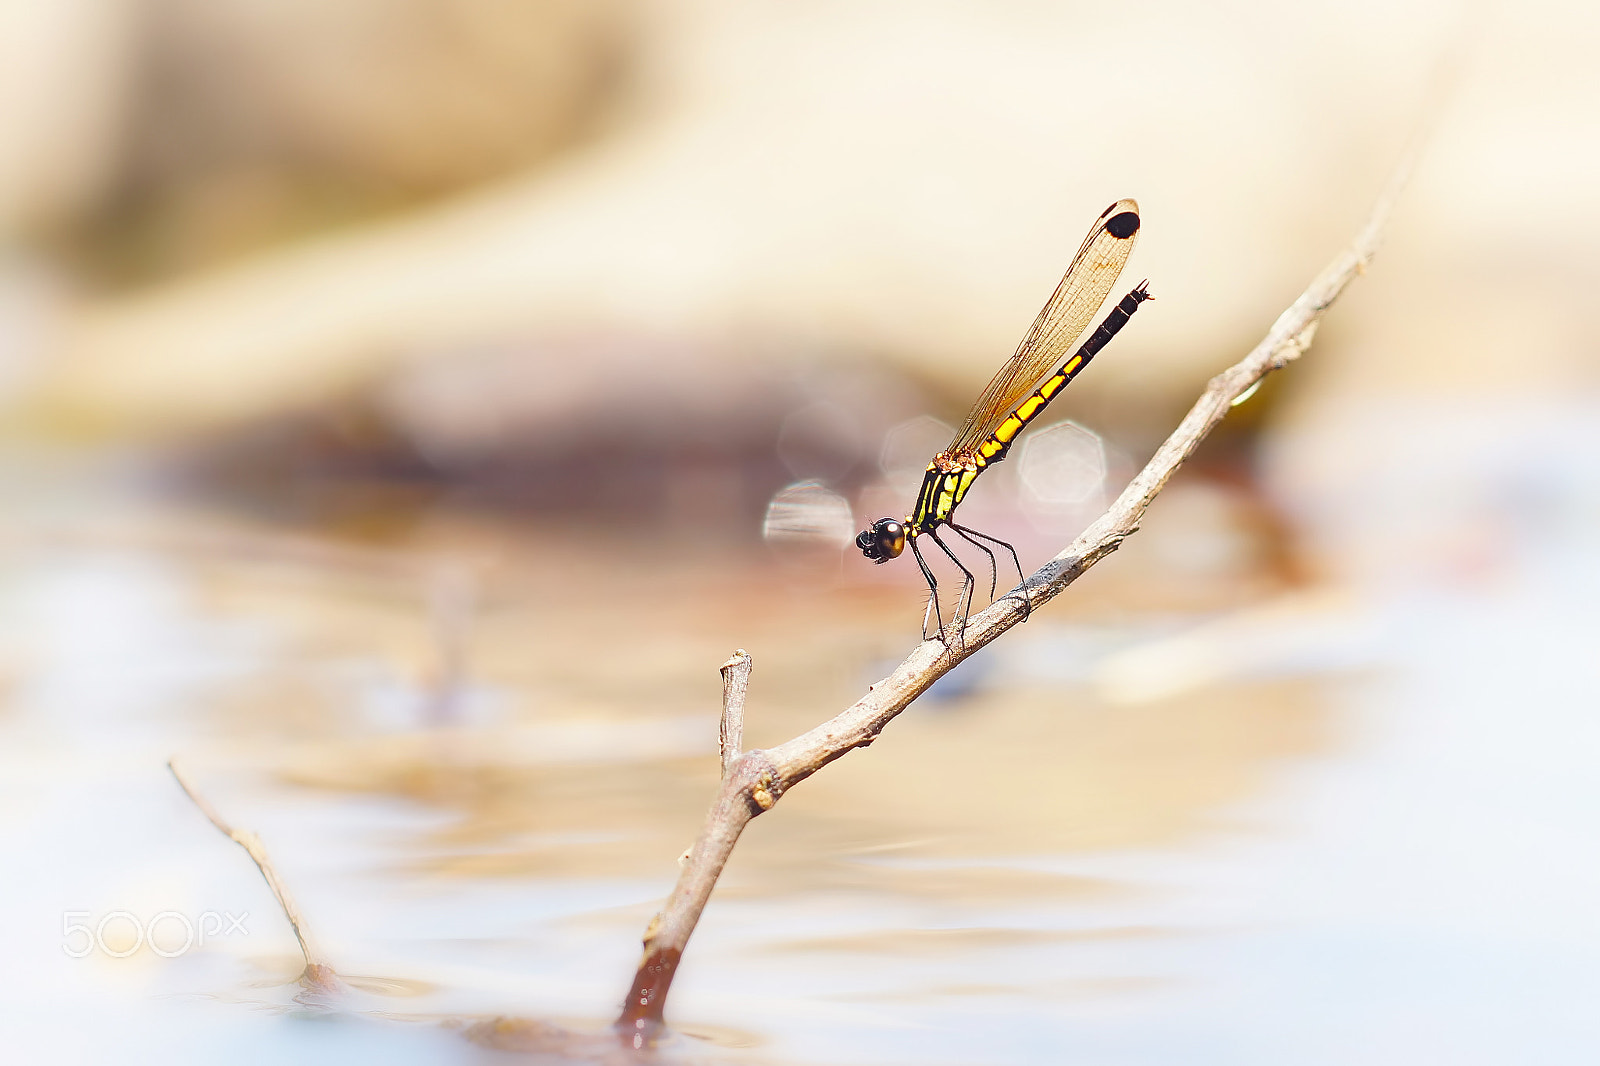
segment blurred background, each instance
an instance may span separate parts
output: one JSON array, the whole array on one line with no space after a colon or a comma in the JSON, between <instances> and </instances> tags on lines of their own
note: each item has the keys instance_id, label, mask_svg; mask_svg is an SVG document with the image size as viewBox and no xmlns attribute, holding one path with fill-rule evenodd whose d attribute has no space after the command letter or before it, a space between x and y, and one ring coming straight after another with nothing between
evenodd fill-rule
<instances>
[{"instance_id":1,"label":"blurred background","mask_svg":"<svg viewBox=\"0 0 1600 1066\"><path fill-rule=\"evenodd\" d=\"M16 943L0 992L7 1041L42 1060L100 1062L134 1047L168 1061L459 1061L479 1054L460 1021L504 1012L592 1031L609 1021L716 783L717 666L737 646L755 656L746 743L774 745L844 708L914 645L926 593L913 564L872 567L847 542L872 519L909 510L923 467L1024 332L1104 204L1136 196L1145 227L1119 292L1146 277L1157 296L962 507L968 523L1015 543L1029 571L1063 548L1128 481L1214 373L1239 358L1357 229L1403 148L1434 115L1426 151L1377 261L1328 315L1311 354L1238 408L1154 505L1140 534L1046 610L942 682L866 749L807 782L747 833L689 950L669 1008L681 1056L757 1062L1565 1061L1600 1050L1599 788L1600 340L1589 307L1600 237L1600 11L1577 3L1143 3L641 0L0 0L0 893ZM340 1025L306 1024L293 939L257 875L166 776L170 756L230 820L262 834L331 961L355 986ZM247 931L184 944L181 921L217 913L248 913Z\"/></svg>"}]
</instances>

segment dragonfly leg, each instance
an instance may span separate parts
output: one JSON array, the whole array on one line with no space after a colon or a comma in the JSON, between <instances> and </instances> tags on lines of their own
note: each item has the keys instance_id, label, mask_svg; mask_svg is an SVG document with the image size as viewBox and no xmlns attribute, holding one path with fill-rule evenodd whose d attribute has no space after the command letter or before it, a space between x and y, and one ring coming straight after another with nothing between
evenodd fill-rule
<instances>
[{"instance_id":1,"label":"dragonfly leg","mask_svg":"<svg viewBox=\"0 0 1600 1066\"><path fill-rule=\"evenodd\" d=\"M938 601L938 587L936 578L924 559L917 544L917 539L913 537L909 541L914 556L929 588L929 602L932 613L935 615L937 626L936 632L942 632L943 624ZM926 630L926 619L929 611L925 610L923 622L923 639L929 639Z\"/></svg>"},{"instance_id":2,"label":"dragonfly leg","mask_svg":"<svg viewBox=\"0 0 1600 1066\"><path fill-rule=\"evenodd\" d=\"M976 537L987 540L1004 548L1010 553L1019 576L1019 585L1026 582L1026 577L1021 567L1019 558L1013 546L1009 543L979 531L951 523L951 528L969 537ZM1028 596L1022 594L1023 620L1026 621L1031 612L1031 605Z\"/></svg>"},{"instance_id":3,"label":"dragonfly leg","mask_svg":"<svg viewBox=\"0 0 1600 1066\"><path fill-rule=\"evenodd\" d=\"M928 534L964 575L961 593L958 595L954 620L958 628L958 641L965 627L965 623L970 611L971 600L975 584L974 576L947 545L938 538L936 531L929 529Z\"/></svg>"},{"instance_id":4,"label":"dragonfly leg","mask_svg":"<svg viewBox=\"0 0 1600 1066\"><path fill-rule=\"evenodd\" d=\"M958 526L952 523L947 523L951 529L969 543L978 548L988 556L991 566L991 586L990 601L993 602L997 588L998 572L996 556L987 546L973 536L971 531L964 527Z\"/></svg>"}]
</instances>

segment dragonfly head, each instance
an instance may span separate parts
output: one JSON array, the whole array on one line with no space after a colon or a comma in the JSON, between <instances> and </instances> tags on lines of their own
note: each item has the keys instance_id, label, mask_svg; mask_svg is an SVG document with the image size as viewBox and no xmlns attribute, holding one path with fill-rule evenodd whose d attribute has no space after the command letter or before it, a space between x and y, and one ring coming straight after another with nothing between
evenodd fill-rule
<instances>
[{"instance_id":1,"label":"dragonfly head","mask_svg":"<svg viewBox=\"0 0 1600 1066\"><path fill-rule=\"evenodd\" d=\"M881 564L897 557L903 552L907 540L906 529L903 523L891 518L882 518L873 523L872 527L859 533L855 542L866 558Z\"/></svg>"}]
</instances>

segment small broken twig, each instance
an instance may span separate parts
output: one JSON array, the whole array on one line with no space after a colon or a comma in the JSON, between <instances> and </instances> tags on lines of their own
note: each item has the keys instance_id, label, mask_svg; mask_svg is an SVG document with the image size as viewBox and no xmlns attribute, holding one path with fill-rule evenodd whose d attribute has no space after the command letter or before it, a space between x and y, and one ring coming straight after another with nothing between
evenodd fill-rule
<instances>
[{"instance_id":1,"label":"small broken twig","mask_svg":"<svg viewBox=\"0 0 1600 1066\"><path fill-rule=\"evenodd\" d=\"M616 1026L623 1039L640 1048L661 1029L666 995L688 939L745 824L773 806L788 789L854 748L870 745L885 726L940 677L1054 597L1133 534L1153 499L1229 410L1270 372L1282 368L1306 351L1327 308L1356 276L1363 273L1377 250L1387 218L1410 173L1415 149L1405 155L1353 243L1330 262L1242 360L1214 377L1183 420L1110 507L1069 546L1005 596L968 620L960 641L923 640L894 671L849 708L808 732L770 749L749 751L732 757L724 726L722 782L699 837L663 910L652 919L644 938L644 953Z\"/></svg>"},{"instance_id":2,"label":"small broken twig","mask_svg":"<svg viewBox=\"0 0 1600 1066\"><path fill-rule=\"evenodd\" d=\"M187 796L214 826L244 849L258 868L288 921L299 945L305 965L299 981L309 991L326 994L342 991L342 985L332 967L325 964L313 950L304 921L270 859L263 844L254 833L233 828L184 777L177 768L174 760L168 759L167 767Z\"/></svg>"},{"instance_id":3,"label":"small broken twig","mask_svg":"<svg viewBox=\"0 0 1600 1066\"><path fill-rule=\"evenodd\" d=\"M744 708L753 659L744 649L738 649L720 668L723 685L723 705L719 733L719 749L722 770L725 775L740 753L742 743Z\"/></svg>"}]
</instances>

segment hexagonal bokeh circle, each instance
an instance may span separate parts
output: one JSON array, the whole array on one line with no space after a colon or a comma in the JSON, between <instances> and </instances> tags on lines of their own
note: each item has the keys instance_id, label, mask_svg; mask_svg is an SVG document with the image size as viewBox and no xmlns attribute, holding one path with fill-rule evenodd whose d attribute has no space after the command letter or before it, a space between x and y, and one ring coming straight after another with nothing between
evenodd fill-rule
<instances>
[{"instance_id":1,"label":"hexagonal bokeh circle","mask_svg":"<svg viewBox=\"0 0 1600 1066\"><path fill-rule=\"evenodd\" d=\"M1047 505L1066 505L1082 503L1100 490L1106 478L1107 466L1105 444L1099 435L1075 422L1064 421L1036 431L1024 439L1019 464L1019 476L1024 489L1036 502Z\"/></svg>"}]
</instances>

